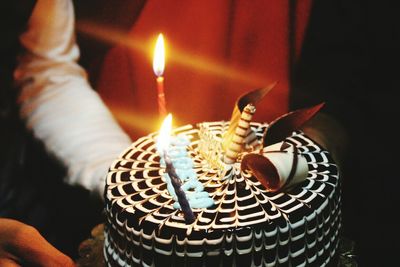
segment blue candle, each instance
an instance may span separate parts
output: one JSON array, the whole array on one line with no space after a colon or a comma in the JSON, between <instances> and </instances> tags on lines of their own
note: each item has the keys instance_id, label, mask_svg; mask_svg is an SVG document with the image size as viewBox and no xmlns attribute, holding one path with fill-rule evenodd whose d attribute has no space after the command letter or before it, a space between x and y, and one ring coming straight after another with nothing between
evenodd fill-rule
<instances>
[{"instance_id":1,"label":"blue candle","mask_svg":"<svg viewBox=\"0 0 400 267\"><path fill-rule=\"evenodd\" d=\"M195 221L195 217L191 209L185 194L181 187L182 183L176 172L172 162L169 157L167 151L164 151L164 158L163 156L166 166L166 172L168 173L171 183L173 186L175 194L177 197L181 208L184 214L185 221L187 224L191 224Z\"/></svg>"},{"instance_id":2,"label":"blue candle","mask_svg":"<svg viewBox=\"0 0 400 267\"><path fill-rule=\"evenodd\" d=\"M187 150L187 146L190 145L189 139L182 134L172 138L170 134L172 126L172 116L169 114L164 121L159 134L157 142L157 149L160 155L160 165L166 167L166 173L163 175L167 183L167 188L171 196L177 201L172 206L177 209L181 208L184 213L186 223L192 223L195 219L194 215L191 208L204 208L212 206L214 202L204 190L203 184L198 181L196 173L193 168L193 161L189 156Z\"/></svg>"},{"instance_id":3,"label":"blue candle","mask_svg":"<svg viewBox=\"0 0 400 267\"><path fill-rule=\"evenodd\" d=\"M182 185L182 190L186 193L186 197L189 203L191 208L206 208L212 206L214 203L213 199L204 190L202 183L198 181L196 173L193 168L193 161L188 155L186 147L190 144L189 140L186 136L180 135L172 138L170 147L168 147L168 155L171 160L177 175L181 181ZM174 193L173 185L169 182L170 180L168 174L166 174L167 187L171 195L176 199L177 197ZM173 204L174 208L181 208L179 201Z\"/></svg>"}]
</instances>

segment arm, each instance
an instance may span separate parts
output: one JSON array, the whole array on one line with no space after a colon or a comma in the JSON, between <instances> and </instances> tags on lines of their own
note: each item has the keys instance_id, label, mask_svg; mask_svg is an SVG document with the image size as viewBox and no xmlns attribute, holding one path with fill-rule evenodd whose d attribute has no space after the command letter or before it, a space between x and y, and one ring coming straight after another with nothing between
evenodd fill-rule
<instances>
[{"instance_id":1,"label":"arm","mask_svg":"<svg viewBox=\"0 0 400 267\"><path fill-rule=\"evenodd\" d=\"M20 40L24 50L15 74L16 81L20 86L19 100L21 107L21 116L26 122L28 128L33 131L34 136L44 142L46 149L63 163L67 169L66 181L71 184L79 184L90 190L99 193L102 197L106 172L109 166L119 153L130 144L130 139L122 130L116 122L98 95L89 85L84 71L77 63L79 51L75 42L74 29L74 15L72 2L68 0L38 0L30 20L27 31L21 36Z\"/></svg>"}]
</instances>

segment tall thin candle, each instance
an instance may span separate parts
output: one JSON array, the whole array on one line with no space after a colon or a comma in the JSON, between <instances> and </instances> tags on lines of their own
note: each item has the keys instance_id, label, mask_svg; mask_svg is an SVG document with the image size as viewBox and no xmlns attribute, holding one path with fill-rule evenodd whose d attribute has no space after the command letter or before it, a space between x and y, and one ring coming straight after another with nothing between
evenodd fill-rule
<instances>
[{"instance_id":1,"label":"tall thin candle","mask_svg":"<svg viewBox=\"0 0 400 267\"><path fill-rule=\"evenodd\" d=\"M170 113L164 120L161 127L157 142L157 149L161 157L163 158L166 165L166 171L171 181L174 191L184 215L185 223L190 224L195 221L195 217L186 196L185 192L181 188L182 184L181 180L176 172L175 168L168 154L168 150L170 145L171 139L172 117Z\"/></svg>"},{"instance_id":2,"label":"tall thin candle","mask_svg":"<svg viewBox=\"0 0 400 267\"><path fill-rule=\"evenodd\" d=\"M181 180L177 174L172 162L168 155L167 151L165 149L163 155L163 156L166 166L166 172L167 172L169 176L179 203L184 215L185 223L189 224L193 223L195 221L195 217L188 201L185 193L182 189L181 187L182 183Z\"/></svg>"}]
</instances>

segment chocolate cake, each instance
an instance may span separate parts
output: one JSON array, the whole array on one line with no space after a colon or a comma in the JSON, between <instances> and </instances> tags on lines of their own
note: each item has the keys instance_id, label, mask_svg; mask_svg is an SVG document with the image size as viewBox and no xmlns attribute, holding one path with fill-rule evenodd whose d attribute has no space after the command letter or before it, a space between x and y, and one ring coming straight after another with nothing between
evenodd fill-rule
<instances>
[{"instance_id":1,"label":"chocolate cake","mask_svg":"<svg viewBox=\"0 0 400 267\"><path fill-rule=\"evenodd\" d=\"M294 131L278 145L280 153L288 153L289 148L293 149L307 166L305 178L293 185L271 191L250 171L243 168L241 161L249 154L269 156L274 153L274 148L263 147L261 140L268 126L266 123L250 123L250 129L255 135L253 142L237 155L237 159L227 168L215 159L218 154L218 147L229 127L229 122L220 121L188 125L174 129L172 135L186 138L187 142L184 146L187 151L186 157L190 159L189 166L197 180L197 186L192 186L186 191L195 219L193 223L187 223L174 195L168 187L168 178L156 143L158 133L152 133L137 140L114 161L108 173L105 191L106 219L104 255L108 266L244 266L326 266L332 261L338 249L339 232L341 225L341 194L338 170L329 153L299 130ZM205 201L191 202L194 193L203 195ZM204 207L197 202L207 203ZM182 187L189 179L184 179Z\"/></svg>"}]
</instances>

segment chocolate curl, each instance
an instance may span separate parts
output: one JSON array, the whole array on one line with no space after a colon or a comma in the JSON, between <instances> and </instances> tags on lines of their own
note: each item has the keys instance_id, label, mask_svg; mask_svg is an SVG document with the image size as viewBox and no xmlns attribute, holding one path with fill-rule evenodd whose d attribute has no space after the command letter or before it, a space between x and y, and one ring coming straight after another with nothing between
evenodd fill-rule
<instances>
[{"instance_id":1,"label":"chocolate curl","mask_svg":"<svg viewBox=\"0 0 400 267\"><path fill-rule=\"evenodd\" d=\"M246 134L246 136L243 141L244 145L248 148L252 147L253 148L261 144L261 143L256 134L251 128L249 128Z\"/></svg>"},{"instance_id":2,"label":"chocolate curl","mask_svg":"<svg viewBox=\"0 0 400 267\"><path fill-rule=\"evenodd\" d=\"M250 124L252 117L256 110L254 105L248 104L244 109L241 115L236 128L232 139L225 153L223 160L225 164L231 164L235 163L239 153L242 151L243 143L244 140L248 134L248 130L250 129Z\"/></svg>"},{"instance_id":3,"label":"chocolate curl","mask_svg":"<svg viewBox=\"0 0 400 267\"><path fill-rule=\"evenodd\" d=\"M282 143L278 143L263 150L263 154L259 154L251 153L244 156L241 163L241 169L244 171L250 171L268 191L275 192L281 190L281 189L290 187L303 181L307 178L308 172L308 167L306 159L300 154L298 152L296 147L284 142ZM282 150L288 148L289 145L289 150Z\"/></svg>"},{"instance_id":4,"label":"chocolate curl","mask_svg":"<svg viewBox=\"0 0 400 267\"><path fill-rule=\"evenodd\" d=\"M308 121L323 107L324 103L319 104L308 108L301 109L287 113L279 117L272 122L270 124L265 133L263 137L263 146L265 147L279 142L292 134L296 130L300 128Z\"/></svg>"},{"instance_id":5,"label":"chocolate curl","mask_svg":"<svg viewBox=\"0 0 400 267\"><path fill-rule=\"evenodd\" d=\"M174 188L175 193L178 199L178 201L183 212L186 224L191 224L195 221L195 217L184 192L181 187L182 183L181 180L177 174L174 166L171 160L167 154L165 150L164 153L164 159L166 166L166 171L168 174L171 180L171 182Z\"/></svg>"},{"instance_id":6,"label":"chocolate curl","mask_svg":"<svg viewBox=\"0 0 400 267\"><path fill-rule=\"evenodd\" d=\"M272 162L267 158L259 154L251 153L244 156L241 162L241 167L242 171L250 171L257 179L267 190L274 189L278 189L280 184L280 180L278 172L276 168Z\"/></svg>"},{"instance_id":7,"label":"chocolate curl","mask_svg":"<svg viewBox=\"0 0 400 267\"><path fill-rule=\"evenodd\" d=\"M246 106L251 103L251 104L255 105L278 83L276 82L266 87L257 89L246 93L239 97L235 104L232 114L228 130L227 131L224 136L222 144L223 149L225 150L228 148L235 133L241 114Z\"/></svg>"}]
</instances>

